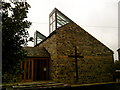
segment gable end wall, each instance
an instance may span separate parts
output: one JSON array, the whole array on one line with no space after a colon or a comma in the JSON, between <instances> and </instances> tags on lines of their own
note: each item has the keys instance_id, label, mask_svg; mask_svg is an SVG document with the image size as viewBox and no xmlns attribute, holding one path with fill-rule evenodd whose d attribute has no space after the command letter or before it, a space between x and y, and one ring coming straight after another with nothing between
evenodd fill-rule
<instances>
[{"instance_id":1,"label":"gable end wall","mask_svg":"<svg viewBox=\"0 0 120 90\"><path fill-rule=\"evenodd\" d=\"M69 58L68 55L74 55L75 51L74 50L74 46L78 47L77 48L77 53L82 56L84 56L84 58L83 59L78 58L78 73L79 77L78 79L78 83L82 83L101 82L108 82L113 81L113 69L112 71L113 63L113 52L99 41L92 36L74 23L70 23L56 30L56 34L55 34L39 45L39 47L45 47L51 55L50 70L51 73L50 74L52 80L60 82L72 83L76 83L76 74L75 63L75 59L73 58Z\"/></svg>"}]
</instances>

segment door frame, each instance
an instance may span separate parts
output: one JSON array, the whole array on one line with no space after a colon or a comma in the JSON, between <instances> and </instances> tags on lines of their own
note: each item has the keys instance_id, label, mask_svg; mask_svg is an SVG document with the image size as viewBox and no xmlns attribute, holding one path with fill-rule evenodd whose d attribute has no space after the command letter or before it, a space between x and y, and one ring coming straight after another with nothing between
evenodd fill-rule
<instances>
[{"instance_id":1,"label":"door frame","mask_svg":"<svg viewBox=\"0 0 120 90\"><path fill-rule=\"evenodd\" d=\"M35 80L36 77L35 77L35 61L39 61L39 60L44 61L44 60L47 61L47 68L46 68L47 69L46 80L49 80L49 62L50 62L50 58L47 58L45 57L43 58L43 57L42 58L41 57L38 58L38 57L36 58L36 57L32 57L32 58L25 58L25 60L21 62L21 68L22 68L23 72L21 76L23 82L29 81L28 82L31 82L31 81L37 81ZM28 72L27 72L27 63L30 63L31 62L31 64L30 65L28 65ZM28 73L28 76L27 76L27 73ZM30 75L30 74L32 74ZM30 66L31 66L31 67ZM28 77L28 78L27 78Z\"/></svg>"}]
</instances>

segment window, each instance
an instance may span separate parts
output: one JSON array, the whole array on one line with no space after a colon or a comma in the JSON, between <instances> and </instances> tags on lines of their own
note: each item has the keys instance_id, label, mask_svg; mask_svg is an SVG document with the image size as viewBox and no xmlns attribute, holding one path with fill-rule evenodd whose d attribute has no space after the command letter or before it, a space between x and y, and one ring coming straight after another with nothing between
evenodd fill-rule
<instances>
[{"instance_id":1,"label":"window","mask_svg":"<svg viewBox=\"0 0 120 90\"><path fill-rule=\"evenodd\" d=\"M47 37L45 36L38 31L37 30L34 34L34 40L35 38L34 43L34 45L36 45L42 41Z\"/></svg>"},{"instance_id":2,"label":"window","mask_svg":"<svg viewBox=\"0 0 120 90\"><path fill-rule=\"evenodd\" d=\"M71 20L61 12L57 9L56 8L50 13L49 18L49 30L50 28L49 33L51 33L58 28L72 21L73 20Z\"/></svg>"}]
</instances>

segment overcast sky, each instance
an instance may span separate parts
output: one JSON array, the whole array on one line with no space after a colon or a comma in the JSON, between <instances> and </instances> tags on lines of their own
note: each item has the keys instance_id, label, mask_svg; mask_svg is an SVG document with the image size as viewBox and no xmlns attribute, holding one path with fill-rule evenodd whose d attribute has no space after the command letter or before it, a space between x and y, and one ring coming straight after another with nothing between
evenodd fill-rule
<instances>
[{"instance_id":1,"label":"overcast sky","mask_svg":"<svg viewBox=\"0 0 120 90\"><path fill-rule=\"evenodd\" d=\"M34 32L37 30L46 36L50 35L49 34L49 14L55 7L65 14L67 16L84 29L100 41L104 44L109 48L114 51L115 55L114 56L115 60L118 59L117 53L118 45L118 4L119 0L27 0L27 1L31 6L28 16L28 20L32 22L32 25L30 29L29 30L30 36L34 37ZM34 44L30 43L28 44L34 46L32 45Z\"/></svg>"}]
</instances>

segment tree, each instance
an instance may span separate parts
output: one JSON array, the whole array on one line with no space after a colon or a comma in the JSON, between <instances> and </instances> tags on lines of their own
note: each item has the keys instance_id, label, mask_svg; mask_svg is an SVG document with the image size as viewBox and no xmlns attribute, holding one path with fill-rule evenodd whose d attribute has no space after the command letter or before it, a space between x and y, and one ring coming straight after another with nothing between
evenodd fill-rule
<instances>
[{"instance_id":1,"label":"tree","mask_svg":"<svg viewBox=\"0 0 120 90\"><path fill-rule=\"evenodd\" d=\"M2 73L5 74L6 72L12 74L17 74L19 70L21 59L22 61L25 55L25 51L22 49L22 45L23 46L27 44L27 39L29 36L29 34L27 30L30 27L31 23L32 22L27 21L27 14L30 7L30 5L26 2L14 2L8 3L2 2L2 11L1 9L2 13Z\"/></svg>"}]
</instances>

